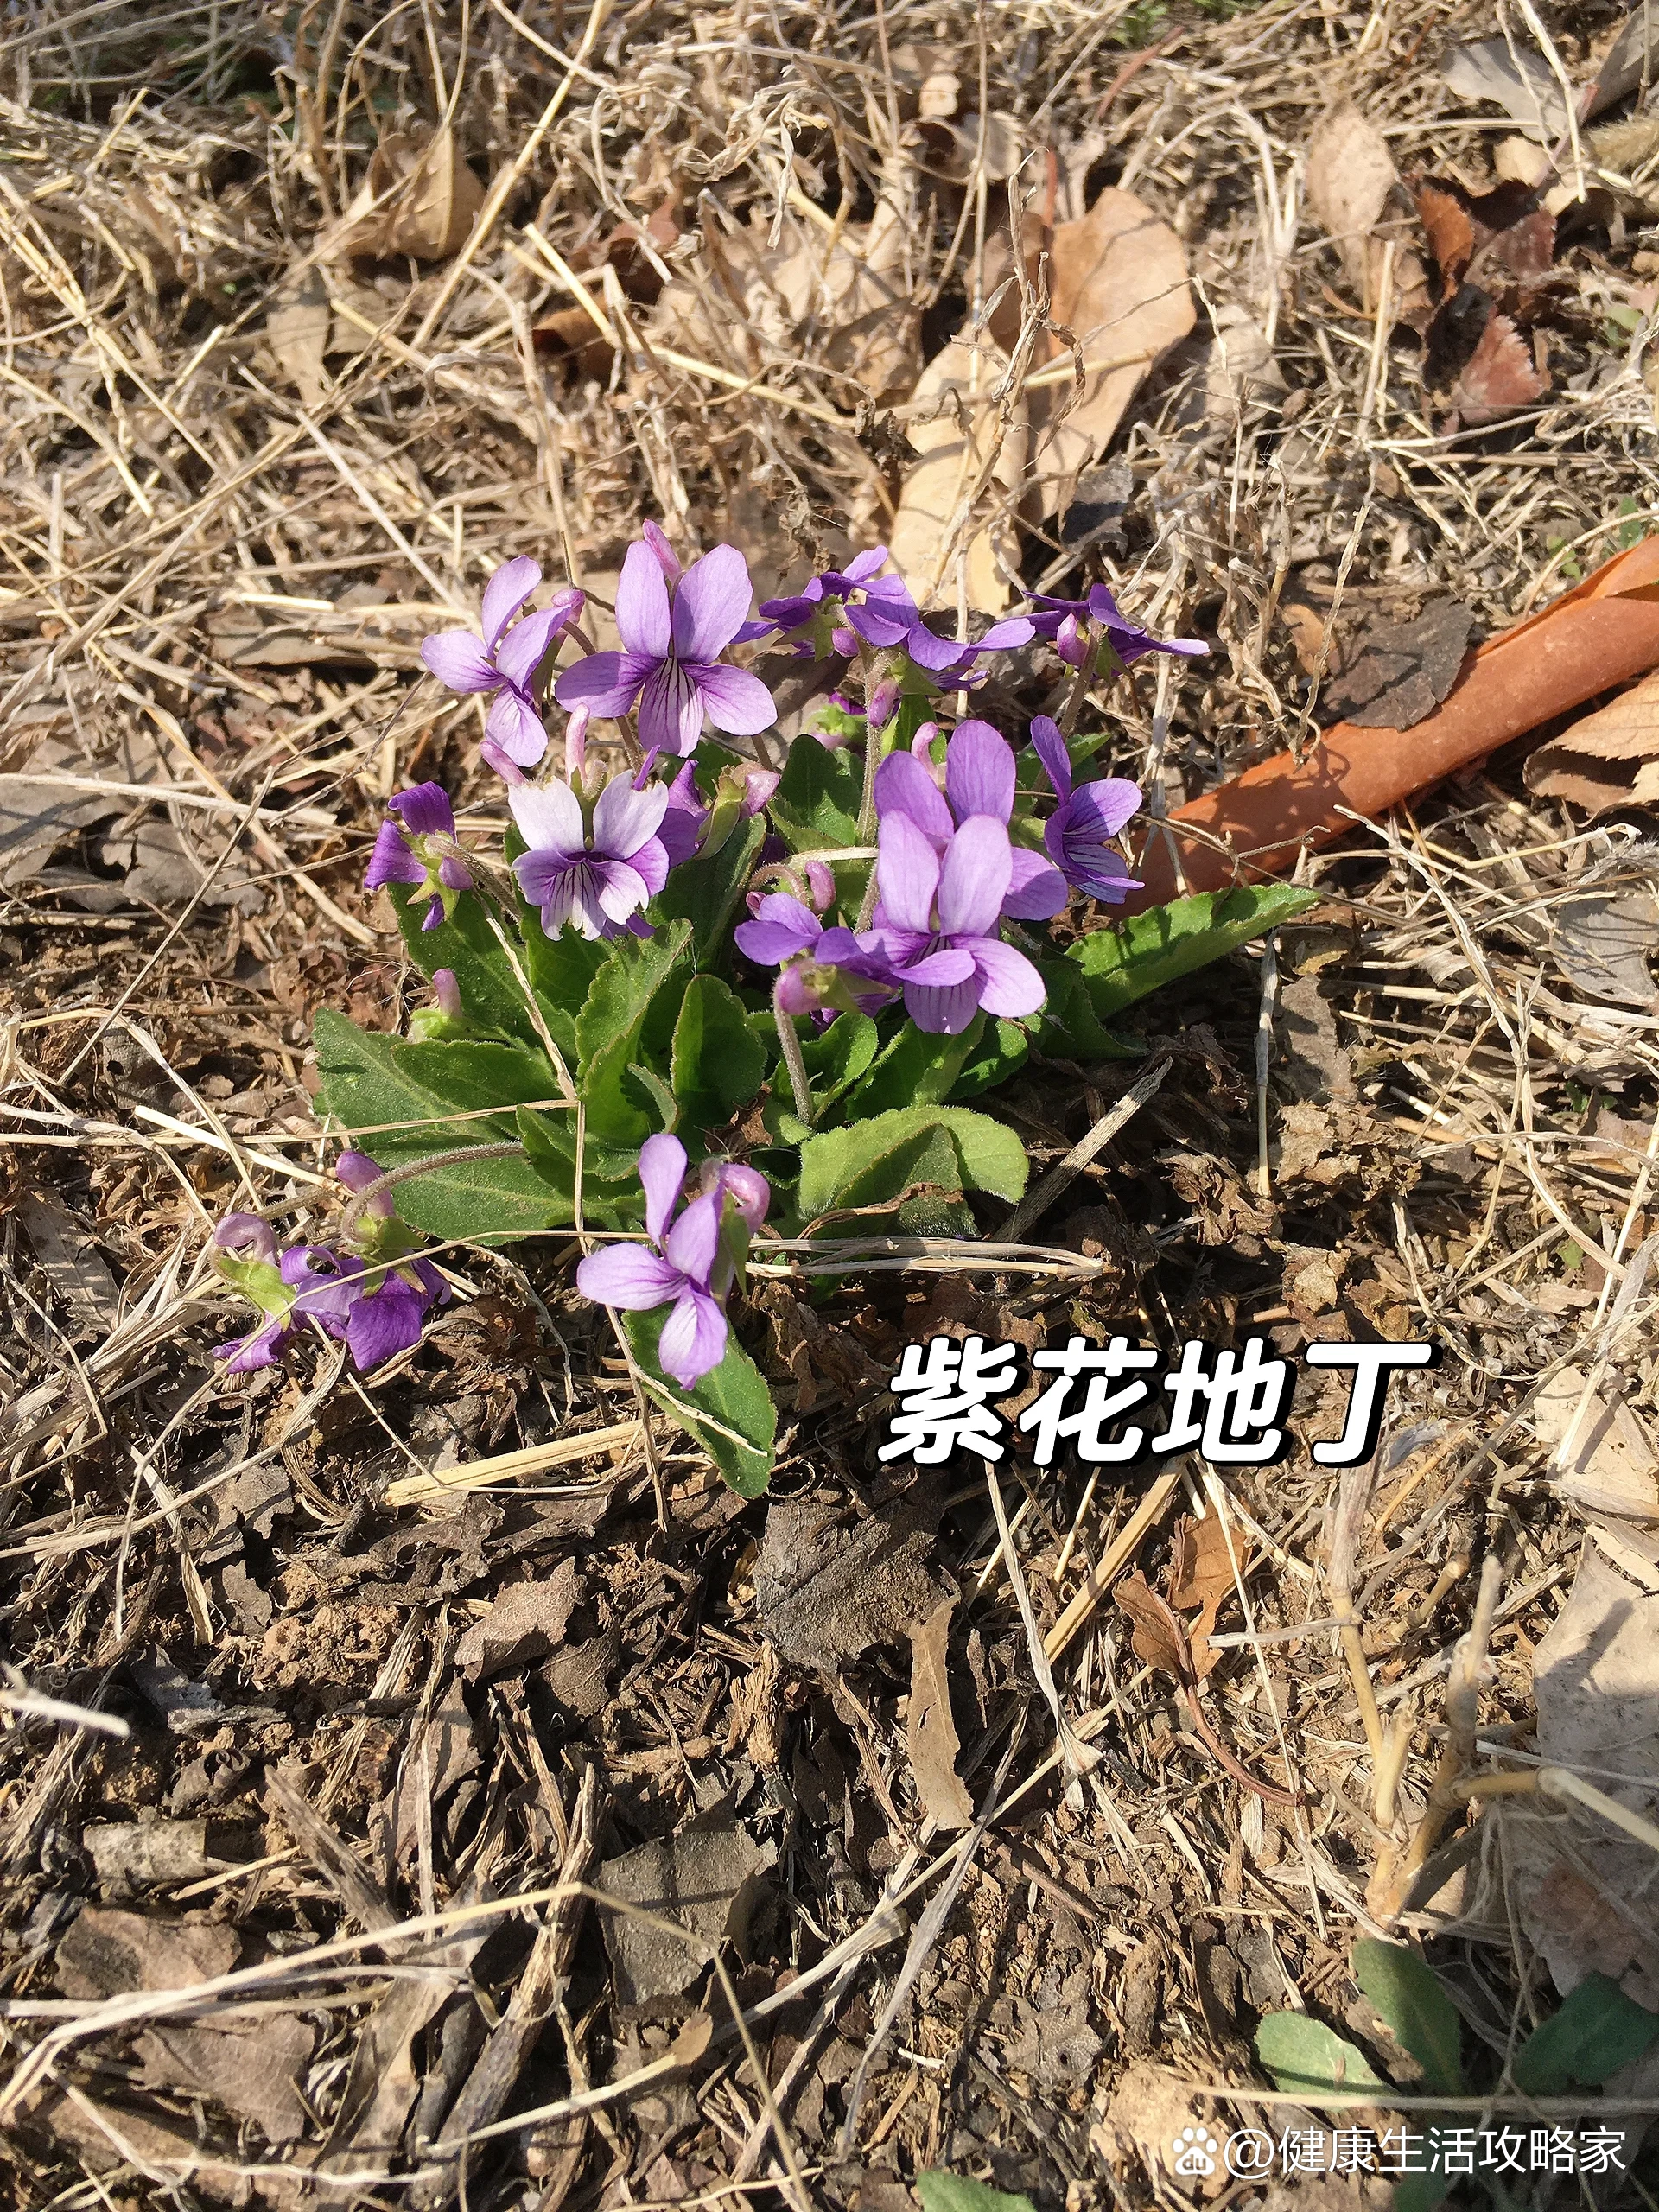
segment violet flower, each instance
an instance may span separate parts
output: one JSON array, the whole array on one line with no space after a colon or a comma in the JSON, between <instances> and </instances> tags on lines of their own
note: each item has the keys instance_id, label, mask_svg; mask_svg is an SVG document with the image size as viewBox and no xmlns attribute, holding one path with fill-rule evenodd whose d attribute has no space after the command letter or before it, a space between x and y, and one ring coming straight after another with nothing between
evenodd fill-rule
<instances>
[{"instance_id":1,"label":"violet flower","mask_svg":"<svg viewBox=\"0 0 1659 2212\"><path fill-rule=\"evenodd\" d=\"M966 1029L981 1009L997 1017L1015 1018L1037 1011L1046 997L1042 976L1032 963L995 934L1012 880L1012 849L1005 826L990 815L973 815L949 839L943 855L908 812L894 810L880 821L876 875L880 891L872 931L861 936L861 948L880 954L883 980L903 990L906 1012L922 1031L956 1035Z\"/></svg>"},{"instance_id":2,"label":"violet flower","mask_svg":"<svg viewBox=\"0 0 1659 2212\"><path fill-rule=\"evenodd\" d=\"M664 888L671 862L658 832L670 804L670 791L659 784L637 789L626 774L612 779L594 801L584 798L567 783L515 787L507 795L514 819L529 848L512 865L526 900L540 907L543 929L552 938L569 921L588 940L615 937L624 926L638 936L652 933L637 917L652 895Z\"/></svg>"},{"instance_id":3,"label":"violet flower","mask_svg":"<svg viewBox=\"0 0 1659 2212\"><path fill-rule=\"evenodd\" d=\"M214 1230L213 1259L217 1272L264 1314L262 1324L240 1338L217 1347L213 1356L226 1362L226 1373L250 1373L275 1363L285 1352L294 1335L293 1297L285 1267L278 1265L276 1239L268 1224L258 1215L241 1211L226 1217Z\"/></svg>"},{"instance_id":4,"label":"violet flower","mask_svg":"<svg viewBox=\"0 0 1659 2212\"><path fill-rule=\"evenodd\" d=\"M547 736L531 687L535 674L556 637L582 613L586 594L572 588L559 592L550 607L508 626L513 614L543 580L539 563L523 555L497 569L484 590L480 611L482 642L465 630L427 636L419 649L425 666L445 684L460 694L492 694L482 750L492 766L506 775L539 762L547 747Z\"/></svg>"},{"instance_id":5,"label":"violet flower","mask_svg":"<svg viewBox=\"0 0 1659 2212\"><path fill-rule=\"evenodd\" d=\"M1139 884L1111 843L1143 803L1141 787L1124 779L1109 778L1073 786L1071 763L1064 735L1052 717L1037 716L1031 725L1032 743L1060 802L1043 829L1046 849L1066 881L1105 903L1119 903Z\"/></svg>"},{"instance_id":6,"label":"violet flower","mask_svg":"<svg viewBox=\"0 0 1659 2212\"><path fill-rule=\"evenodd\" d=\"M876 546L855 556L843 571L828 570L810 579L799 593L761 602L759 621L747 625L738 638L758 637L773 631L786 639L811 627L811 639L798 639L792 649L799 657L823 658L836 649L834 634L843 626L841 603L852 590L865 588L885 564L889 556L886 546Z\"/></svg>"},{"instance_id":7,"label":"violet flower","mask_svg":"<svg viewBox=\"0 0 1659 2212\"><path fill-rule=\"evenodd\" d=\"M878 769L874 797L879 819L902 813L924 834L941 859L956 832L973 817L989 817L1007 828L1012 818L1016 785L1015 755L1006 740L988 722L973 718L960 723L948 741L943 793L925 757L924 733L918 733L916 749L889 754ZM1064 908L1068 895L1063 874L1038 852L1011 844L1011 874L1001 912L1010 918L1034 920L1050 918Z\"/></svg>"},{"instance_id":8,"label":"violet flower","mask_svg":"<svg viewBox=\"0 0 1659 2212\"><path fill-rule=\"evenodd\" d=\"M735 546L718 544L680 575L671 576L653 542L630 545L618 586L615 623L625 650L591 654L560 675L554 695L564 708L587 707L592 714L621 717L639 701L639 733L648 761L664 752L678 756L691 753L706 722L729 734L752 735L768 728L776 716L772 696L757 677L718 660L745 625L752 594L747 563Z\"/></svg>"},{"instance_id":9,"label":"violet flower","mask_svg":"<svg viewBox=\"0 0 1659 2212\"><path fill-rule=\"evenodd\" d=\"M1096 583L1084 600L1069 601L1037 594L1031 594L1039 611L1030 618L1033 632L1052 641L1063 661L1081 670L1104 644L1120 669L1150 653L1203 656L1210 650L1204 641L1196 639L1159 640L1122 616L1109 589L1103 583Z\"/></svg>"},{"instance_id":10,"label":"violet flower","mask_svg":"<svg viewBox=\"0 0 1659 2212\"><path fill-rule=\"evenodd\" d=\"M293 1247L283 1258L283 1279L295 1287L293 1318L314 1319L332 1338L346 1342L359 1372L368 1373L419 1342L427 1314L433 1303L448 1301L452 1293L435 1267L423 1259L405 1257L392 1264L378 1263L324 1245Z\"/></svg>"},{"instance_id":11,"label":"violet flower","mask_svg":"<svg viewBox=\"0 0 1659 2212\"><path fill-rule=\"evenodd\" d=\"M785 1015L817 1014L839 999L861 1012L873 1013L891 999L893 990L882 981L884 962L846 927L825 928L817 912L788 893L774 893L753 901L753 918L738 925L733 935L739 951L760 966L779 966L782 971L774 992L774 1007Z\"/></svg>"},{"instance_id":12,"label":"violet flower","mask_svg":"<svg viewBox=\"0 0 1659 2212\"><path fill-rule=\"evenodd\" d=\"M431 931L452 916L460 891L473 888L474 878L457 847L453 808L444 788L434 782L415 786L388 801L388 819L381 824L365 875L365 887L371 891L397 881L419 886L430 900L421 928Z\"/></svg>"},{"instance_id":13,"label":"violet flower","mask_svg":"<svg viewBox=\"0 0 1659 2212\"><path fill-rule=\"evenodd\" d=\"M657 1357L664 1373L688 1391L725 1357L729 1331L723 1303L741 1265L749 1235L763 1222L771 1196L768 1184L757 1171L734 1163L712 1165L704 1170L704 1188L669 1225L685 1180L688 1159L679 1138L664 1133L647 1139L639 1154L639 1171L645 1199L645 1226L655 1252L635 1243L614 1244L582 1259L575 1274L578 1290L594 1302L629 1311L652 1310L671 1303L674 1308L661 1332Z\"/></svg>"},{"instance_id":14,"label":"violet flower","mask_svg":"<svg viewBox=\"0 0 1659 2212\"><path fill-rule=\"evenodd\" d=\"M864 641L878 648L902 650L917 666L925 670L944 688L954 688L972 674L975 661L986 653L1014 649L1028 643L1036 632L1031 618L1016 616L994 625L976 644L945 639L930 628L902 580L894 576L875 579L865 584L862 603L846 607L846 620Z\"/></svg>"}]
</instances>

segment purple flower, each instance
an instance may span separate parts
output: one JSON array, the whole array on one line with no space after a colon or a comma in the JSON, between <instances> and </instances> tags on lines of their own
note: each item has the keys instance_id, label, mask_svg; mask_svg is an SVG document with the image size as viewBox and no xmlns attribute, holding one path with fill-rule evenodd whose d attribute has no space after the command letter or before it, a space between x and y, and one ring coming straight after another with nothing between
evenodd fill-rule
<instances>
[{"instance_id":1,"label":"purple flower","mask_svg":"<svg viewBox=\"0 0 1659 2212\"><path fill-rule=\"evenodd\" d=\"M656 833L671 869L695 857L710 820L711 810L703 804L695 780L693 764L688 758L679 772L666 787L666 806Z\"/></svg>"},{"instance_id":2,"label":"purple flower","mask_svg":"<svg viewBox=\"0 0 1659 2212\"><path fill-rule=\"evenodd\" d=\"M826 571L810 579L799 594L772 600L760 604L759 621L745 625L738 638L759 637L773 631L785 637L812 626L813 639L799 640L793 650L804 657L817 657L834 651L833 632L840 626L841 602L853 590L863 588L885 564L889 556L886 546L876 546L853 557L844 571Z\"/></svg>"},{"instance_id":3,"label":"purple flower","mask_svg":"<svg viewBox=\"0 0 1659 2212\"><path fill-rule=\"evenodd\" d=\"M542 582L542 569L531 557L522 555L494 571L484 592L480 609L482 642L465 630L429 635L421 645L421 657L428 670L455 692L493 695L486 722L485 757L501 772L535 765L546 751L547 736L531 687L536 672L556 635L582 615L586 594L570 588L560 592L548 608L509 625L512 616Z\"/></svg>"},{"instance_id":4,"label":"purple flower","mask_svg":"<svg viewBox=\"0 0 1659 2212\"><path fill-rule=\"evenodd\" d=\"M1005 739L988 722L976 719L962 721L948 741L943 793L919 749L890 754L878 770L874 793L879 819L902 813L925 836L942 859L956 831L974 817L989 817L1007 828L1012 818L1016 780L1014 754ZM1065 908L1066 885L1058 871L1035 851L1011 844L1011 873L1001 913L1010 918L1047 919Z\"/></svg>"},{"instance_id":5,"label":"purple flower","mask_svg":"<svg viewBox=\"0 0 1659 2212\"><path fill-rule=\"evenodd\" d=\"M431 931L452 915L460 891L472 888L474 879L456 845L454 817L448 797L438 783L423 783L388 801L389 817L381 826L365 878L365 888L372 891L395 881L419 885L430 899L422 928Z\"/></svg>"},{"instance_id":6,"label":"purple flower","mask_svg":"<svg viewBox=\"0 0 1659 2212\"><path fill-rule=\"evenodd\" d=\"M771 1195L765 1177L737 1163L713 1164L703 1171L704 1188L668 1226L686 1179L687 1156L679 1138L665 1134L652 1136L640 1148L639 1172L645 1198L645 1225L656 1252L633 1243L613 1245L584 1258L577 1268L576 1285L583 1295L601 1304L635 1312L674 1306L659 1338L658 1360L664 1373L688 1391L724 1358L729 1329L722 1306L752 1231L763 1222Z\"/></svg>"},{"instance_id":7,"label":"purple flower","mask_svg":"<svg viewBox=\"0 0 1659 2212\"><path fill-rule=\"evenodd\" d=\"M976 645L943 638L929 627L901 578L878 578L866 584L862 603L846 607L846 620L865 641L880 649L898 649L947 689L971 673L974 663L985 653L1017 648L1029 642L1036 632L1031 619L1020 615L995 624Z\"/></svg>"},{"instance_id":8,"label":"purple flower","mask_svg":"<svg viewBox=\"0 0 1659 2212\"><path fill-rule=\"evenodd\" d=\"M632 918L667 880L670 859L658 832L669 804L669 791L660 784L638 789L626 775L612 779L594 803L586 802L566 783L514 788L508 796L514 818L530 849L512 863L525 899L541 908L543 929L551 938L570 921L588 940L614 937L625 925L636 935L651 935L648 926Z\"/></svg>"},{"instance_id":9,"label":"purple flower","mask_svg":"<svg viewBox=\"0 0 1659 2212\"><path fill-rule=\"evenodd\" d=\"M943 855L907 811L893 810L882 819L879 831L877 871L880 896L873 918L874 928L860 938L861 946L880 955L883 979L903 991L906 1011L919 1029L934 1033L957 1034L968 1027L979 1010L1009 1019L1033 1013L1045 1002L1046 988L1036 967L994 933L1013 879L1012 849L1004 824L990 815L973 815L948 839Z\"/></svg>"},{"instance_id":10,"label":"purple flower","mask_svg":"<svg viewBox=\"0 0 1659 2212\"><path fill-rule=\"evenodd\" d=\"M648 760L662 752L682 756L693 752L706 721L728 734L751 735L767 728L776 716L772 695L757 677L718 660L743 626L752 596L747 563L734 546L718 544L679 575L670 575L654 542L631 544L620 578L615 613L624 651L591 654L561 674L554 690L560 705L620 717L639 701L639 733Z\"/></svg>"},{"instance_id":11,"label":"purple flower","mask_svg":"<svg viewBox=\"0 0 1659 2212\"><path fill-rule=\"evenodd\" d=\"M1103 902L1119 903L1139 884L1111 843L1143 802L1141 788L1127 779L1110 778L1073 786L1071 765L1065 738L1052 718L1038 715L1031 725L1032 742L1060 801L1044 829L1046 850L1066 881Z\"/></svg>"},{"instance_id":12,"label":"purple flower","mask_svg":"<svg viewBox=\"0 0 1659 2212\"><path fill-rule=\"evenodd\" d=\"M391 1265L380 1265L321 1244L294 1247L282 1259L282 1277L294 1289L293 1319L311 1319L336 1341L346 1341L358 1370L366 1374L419 1342L428 1311L435 1302L446 1302L452 1294L435 1267L424 1260L405 1258Z\"/></svg>"},{"instance_id":13,"label":"purple flower","mask_svg":"<svg viewBox=\"0 0 1659 2212\"><path fill-rule=\"evenodd\" d=\"M1062 658L1073 667L1082 668L1103 641L1120 669L1154 652L1201 657L1210 650L1203 641L1193 639L1159 640L1122 616L1111 591L1103 583L1096 583L1084 600L1070 601L1034 594L1032 597L1040 610L1030 619L1034 632L1054 642ZM1103 635L1098 641L1088 633L1088 626L1094 625Z\"/></svg>"},{"instance_id":14,"label":"purple flower","mask_svg":"<svg viewBox=\"0 0 1659 2212\"><path fill-rule=\"evenodd\" d=\"M773 999L778 1010L787 1015L818 1013L833 993L861 1011L874 1012L891 998L893 989L883 982L883 962L846 927L825 928L817 912L787 893L773 893L754 899L753 918L737 927L733 935L739 950L760 966L779 966L783 969ZM855 982L866 985L861 992L854 988Z\"/></svg>"},{"instance_id":15,"label":"purple flower","mask_svg":"<svg viewBox=\"0 0 1659 2212\"><path fill-rule=\"evenodd\" d=\"M225 1361L226 1373L245 1374L272 1364L283 1355L295 1332L290 1313L292 1297L277 1263L276 1239L268 1224L258 1215L241 1211L226 1217L214 1230L213 1258L217 1270L265 1316L261 1325L241 1338L217 1347L213 1356Z\"/></svg>"}]
</instances>

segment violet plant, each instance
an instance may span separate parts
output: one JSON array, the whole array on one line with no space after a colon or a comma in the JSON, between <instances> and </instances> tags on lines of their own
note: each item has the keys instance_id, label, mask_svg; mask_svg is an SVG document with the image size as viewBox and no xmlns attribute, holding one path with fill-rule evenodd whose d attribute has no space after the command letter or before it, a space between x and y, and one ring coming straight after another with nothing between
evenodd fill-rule
<instances>
[{"instance_id":1,"label":"violet plant","mask_svg":"<svg viewBox=\"0 0 1659 2212\"><path fill-rule=\"evenodd\" d=\"M390 895L410 959L432 986L399 1036L367 1033L327 1008L315 1023L321 1106L351 1141L336 1166L346 1201L327 1241L278 1242L263 1218L232 1214L216 1232L214 1263L257 1317L221 1353L232 1374L273 1363L315 1335L340 1341L365 1372L412 1347L450 1287L423 1240L493 1243L552 1231L581 1247L575 1288L610 1313L641 1388L687 1428L746 1494L765 1486L777 1414L731 1312L757 1238L815 1239L851 1216L868 1232L973 1236L976 1200L1018 1201L1028 1165L1017 1133L978 1104L1033 1058L1084 1064L1135 1052L1106 1026L1138 998L1299 912L1313 894L1279 885L1184 900L1122 918L1136 880L1118 842L1143 801L1135 784L1095 772L1106 726L1078 733L1103 685L1146 653L1202 652L1194 639L1160 640L1127 620L1103 584L953 639L874 547L752 614L749 569L738 548L718 544L685 565L651 523L625 557L614 611L620 650L594 647L574 586L527 612L542 571L523 556L498 569L484 589L479 628L429 637L422 657L432 677L482 707L479 755L505 785L505 849L487 849L439 783L415 785L390 801L365 880ZM786 743L762 670L738 660L761 643L821 677L822 706ZM968 709L992 664L1029 649L1024 686L1052 696L1023 728Z\"/></svg>"}]
</instances>

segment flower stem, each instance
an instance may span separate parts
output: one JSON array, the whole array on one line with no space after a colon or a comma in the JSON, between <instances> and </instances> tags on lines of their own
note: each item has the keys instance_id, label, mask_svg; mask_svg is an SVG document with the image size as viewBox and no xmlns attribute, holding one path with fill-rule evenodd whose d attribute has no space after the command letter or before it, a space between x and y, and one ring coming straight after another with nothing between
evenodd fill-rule
<instances>
[{"instance_id":1,"label":"flower stem","mask_svg":"<svg viewBox=\"0 0 1659 2212\"><path fill-rule=\"evenodd\" d=\"M794 1027L793 1017L785 1012L778 1001L782 984L782 976L774 988L773 1013L782 1058L788 1071L797 1116L810 1127L813 1122L815 1109L799 1040Z\"/></svg>"}]
</instances>

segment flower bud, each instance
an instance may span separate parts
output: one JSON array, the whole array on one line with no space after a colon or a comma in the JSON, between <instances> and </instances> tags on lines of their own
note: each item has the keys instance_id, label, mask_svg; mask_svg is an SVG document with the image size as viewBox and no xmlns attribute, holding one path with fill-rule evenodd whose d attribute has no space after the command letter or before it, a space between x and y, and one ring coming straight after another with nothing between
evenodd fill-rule
<instances>
[{"instance_id":1,"label":"flower bud","mask_svg":"<svg viewBox=\"0 0 1659 2212\"><path fill-rule=\"evenodd\" d=\"M275 1236L268 1223L257 1215L244 1211L230 1214L215 1227L213 1242L219 1250L244 1261L266 1265L275 1264L277 1250Z\"/></svg>"},{"instance_id":2,"label":"flower bud","mask_svg":"<svg viewBox=\"0 0 1659 2212\"><path fill-rule=\"evenodd\" d=\"M463 1007L457 979L454 972L446 968L435 970L431 979L435 1002L438 1012L448 1020L461 1020L463 1017Z\"/></svg>"},{"instance_id":3,"label":"flower bud","mask_svg":"<svg viewBox=\"0 0 1659 2212\"><path fill-rule=\"evenodd\" d=\"M770 804L782 779L781 773L776 771L757 768L745 772L742 811L744 818L751 818Z\"/></svg>"},{"instance_id":4,"label":"flower bud","mask_svg":"<svg viewBox=\"0 0 1659 2212\"><path fill-rule=\"evenodd\" d=\"M341 1154L335 1166L336 1177L354 1194L359 1194L380 1180L385 1171L367 1155L355 1149L348 1149ZM388 1190L377 1192L368 1202L365 1210L372 1216L384 1219L391 1218L395 1211L395 1201L391 1192Z\"/></svg>"},{"instance_id":5,"label":"flower bud","mask_svg":"<svg viewBox=\"0 0 1659 2212\"><path fill-rule=\"evenodd\" d=\"M1074 615L1067 615L1060 625L1054 641L1058 657L1069 666L1080 671L1089 657L1090 645Z\"/></svg>"},{"instance_id":6,"label":"flower bud","mask_svg":"<svg viewBox=\"0 0 1659 2212\"><path fill-rule=\"evenodd\" d=\"M820 916L836 902L836 889L833 874L826 863L817 860L810 860L804 863L804 872L809 889L808 902Z\"/></svg>"},{"instance_id":7,"label":"flower bud","mask_svg":"<svg viewBox=\"0 0 1659 2212\"><path fill-rule=\"evenodd\" d=\"M592 711L584 705L574 709L569 715L565 734L567 780L574 785L583 772L586 761L586 734Z\"/></svg>"},{"instance_id":8,"label":"flower bud","mask_svg":"<svg viewBox=\"0 0 1659 2212\"><path fill-rule=\"evenodd\" d=\"M677 584L683 575L682 566L664 531L653 520L646 519L642 525L641 536L645 543L657 559L671 588Z\"/></svg>"},{"instance_id":9,"label":"flower bud","mask_svg":"<svg viewBox=\"0 0 1659 2212\"><path fill-rule=\"evenodd\" d=\"M480 753L484 761L510 785L523 785L530 781L525 773L494 740L486 736L480 741Z\"/></svg>"},{"instance_id":10,"label":"flower bud","mask_svg":"<svg viewBox=\"0 0 1659 2212\"><path fill-rule=\"evenodd\" d=\"M871 687L867 697L866 709L869 728L872 734L884 729L896 714L901 694L901 687L896 677L884 676Z\"/></svg>"}]
</instances>

